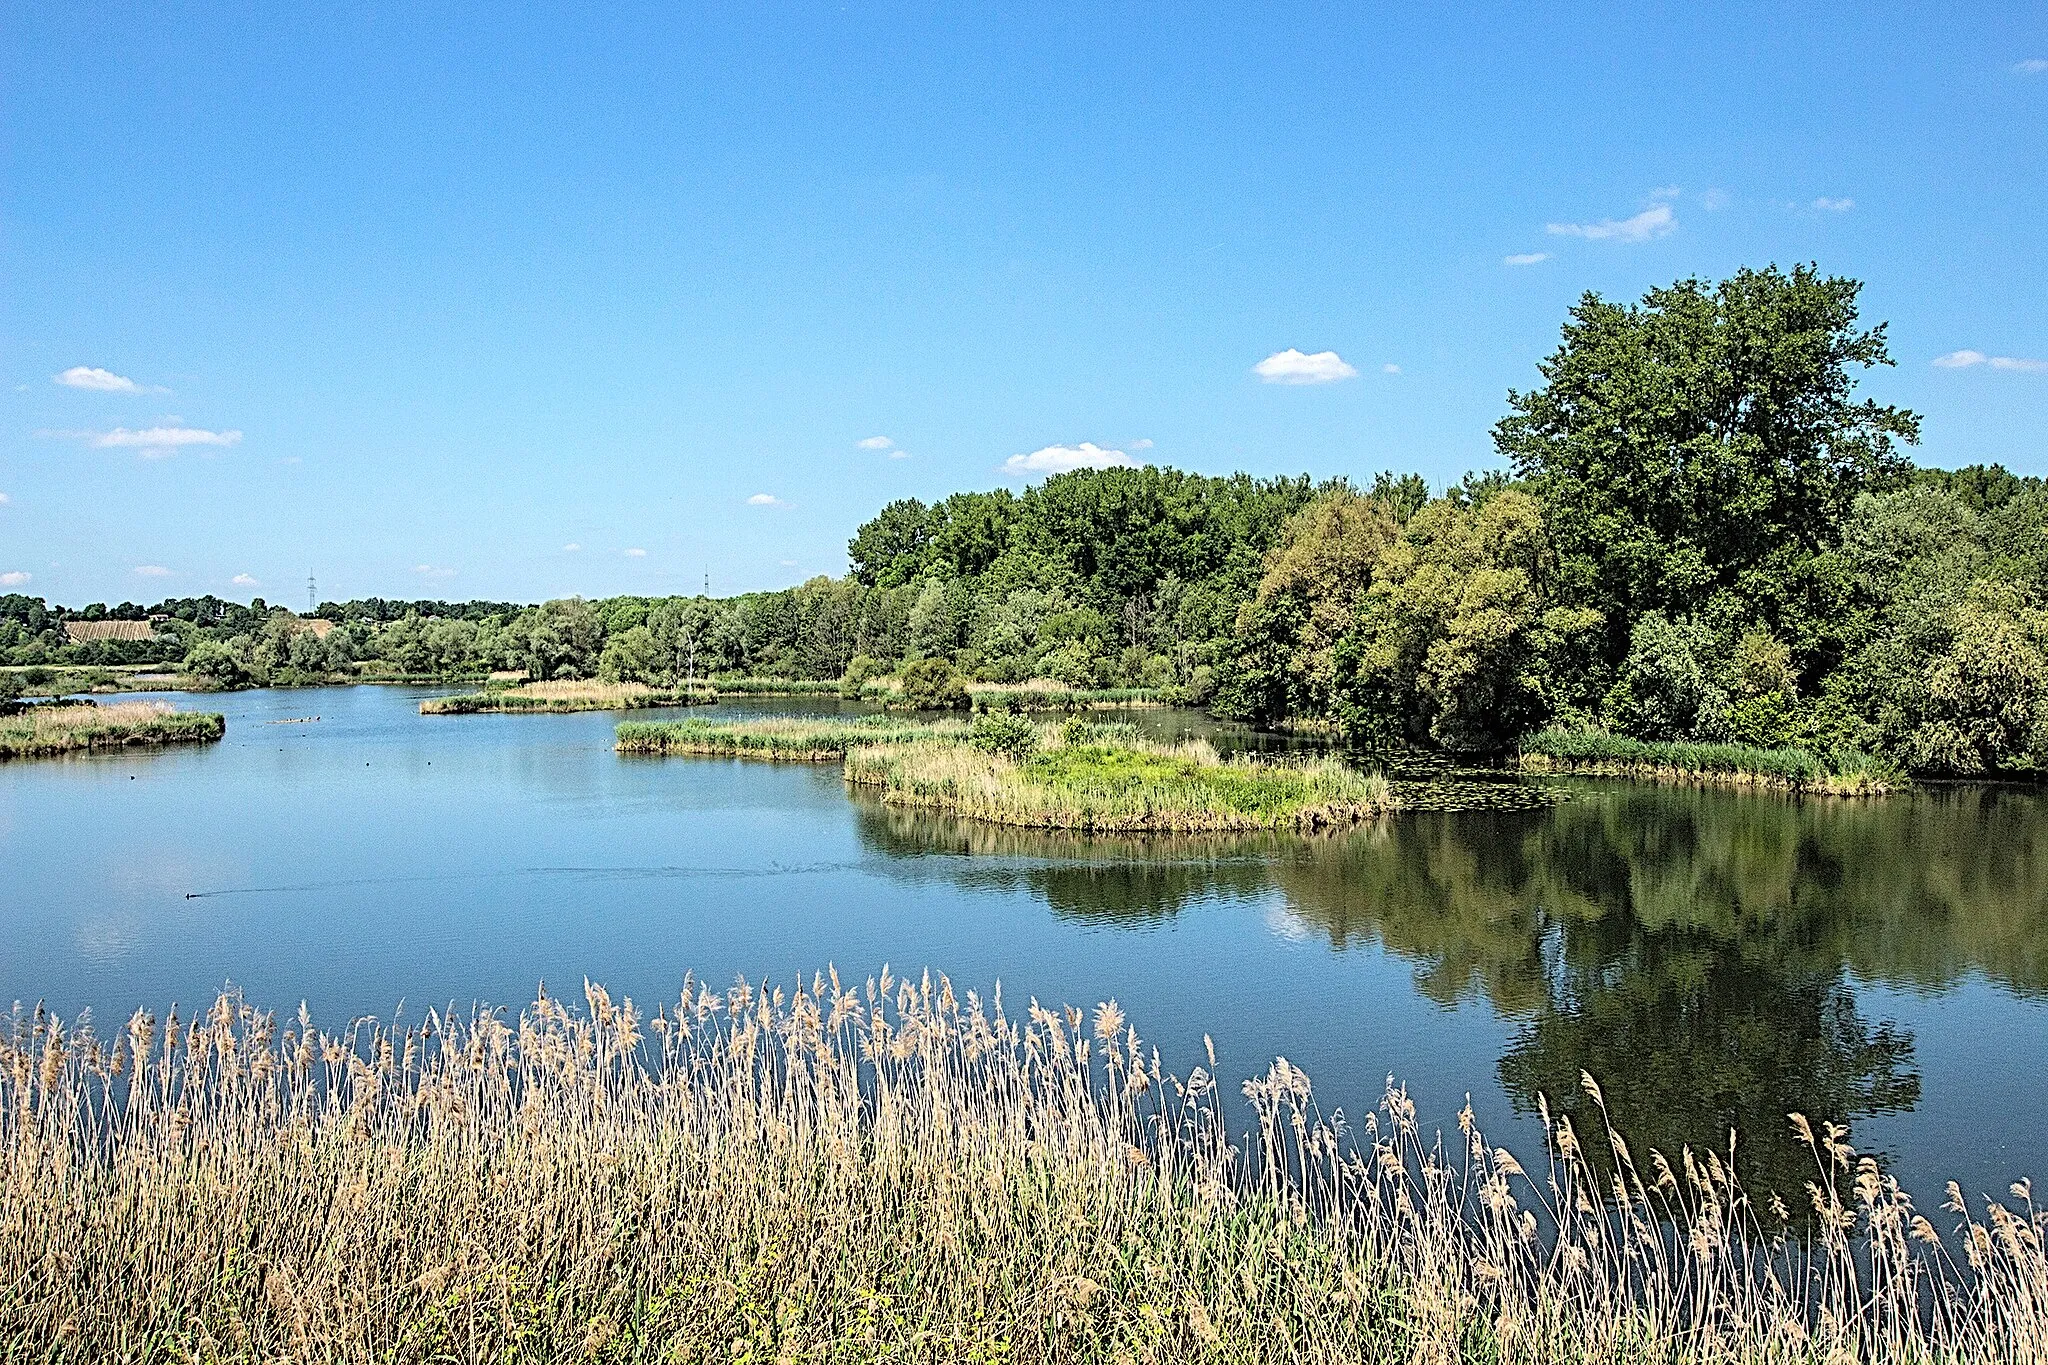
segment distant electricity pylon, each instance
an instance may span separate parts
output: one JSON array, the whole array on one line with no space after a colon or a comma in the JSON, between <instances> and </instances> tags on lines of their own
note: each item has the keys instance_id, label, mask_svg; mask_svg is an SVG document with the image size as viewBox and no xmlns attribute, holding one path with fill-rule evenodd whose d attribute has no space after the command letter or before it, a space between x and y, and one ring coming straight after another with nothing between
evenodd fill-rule
<instances>
[{"instance_id":1,"label":"distant electricity pylon","mask_svg":"<svg viewBox=\"0 0 2048 1365\"><path fill-rule=\"evenodd\" d=\"M316 581L310 570L307 585L308 616L317 615L317 594Z\"/></svg>"}]
</instances>

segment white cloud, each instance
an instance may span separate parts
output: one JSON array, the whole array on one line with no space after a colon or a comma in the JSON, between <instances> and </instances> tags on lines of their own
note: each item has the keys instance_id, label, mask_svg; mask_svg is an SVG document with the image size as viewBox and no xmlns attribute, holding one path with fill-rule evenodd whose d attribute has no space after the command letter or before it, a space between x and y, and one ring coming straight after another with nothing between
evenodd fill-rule
<instances>
[{"instance_id":1,"label":"white cloud","mask_svg":"<svg viewBox=\"0 0 2048 1365\"><path fill-rule=\"evenodd\" d=\"M1402 373L1402 369L1399 364L1391 363L1387 363L1382 366L1382 372L1391 375L1397 375Z\"/></svg>"},{"instance_id":2,"label":"white cloud","mask_svg":"<svg viewBox=\"0 0 2048 1365\"><path fill-rule=\"evenodd\" d=\"M1026 454L1012 455L1003 464L1003 472L1015 476L1026 476L1034 474L1058 474L1080 469L1101 469L1115 467L1133 467L1140 463L1121 450L1104 449L1091 442L1082 442L1075 446L1054 445Z\"/></svg>"},{"instance_id":3,"label":"white cloud","mask_svg":"<svg viewBox=\"0 0 2048 1365\"><path fill-rule=\"evenodd\" d=\"M782 500L775 496L764 492L750 496L747 500L748 505L757 506L787 506Z\"/></svg>"},{"instance_id":4,"label":"white cloud","mask_svg":"<svg viewBox=\"0 0 2048 1365\"><path fill-rule=\"evenodd\" d=\"M1826 212L1847 212L1855 206L1853 198L1846 197L1832 198L1823 196L1812 200L1811 207L1816 210Z\"/></svg>"},{"instance_id":5,"label":"white cloud","mask_svg":"<svg viewBox=\"0 0 2048 1365\"><path fill-rule=\"evenodd\" d=\"M1545 230L1554 235L1578 237L1590 240L1608 240L1632 243L1641 242L1673 231L1677 224L1674 212L1668 204L1658 204L1630 218L1621 220L1611 219L1589 224L1548 223Z\"/></svg>"},{"instance_id":6,"label":"white cloud","mask_svg":"<svg viewBox=\"0 0 2048 1365\"><path fill-rule=\"evenodd\" d=\"M911 453L906 450L898 449L893 449L888 452L888 458L895 460L899 460L911 458Z\"/></svg>"},{"instance_id":7,"label":"white cloud","mask_svg":"<svg viewBox=\"0 0 2048 1365\"><path fill-rule=\"evenodd\" d=\"M11 500L8 494L0 491L0 506L4 506L9 504Z\"/></svg>"},{"instance_id":8,"label":"white cloud","mask_svg":"<svg viewBox=\"0 0 2048 1365\"><path fill-rule=\"evenodd\" d=\"M1154 447L1154 441L1148 438L1142 438L1129 443L1129 449L1134 450L1147 450Z\"/></svg>"},{"instance_id":9,"label":"white cloud","mask_svg":"<svg viewBox=\"0 0 2048 1365\"><path fill-rule=\"evenodd\" d=\"M2048 73L2048 59L2035 58L2021 61L2015 64L2014 70L2022 74L2033 75Z\"/></svg>"},{"instance_id":10,"label":"white cloud","mask_svg":"<svg viewBox=\"0 0 2048 1365\"><path fill-rule=\"evenodd\" d=\"M1717 188L1711 188L1699 194L1698 199L1700 206L1710 211L1724 208L1730 201L1729 193Z\"/></svg>"},{"instance_id":11,"label":"white cloud","mask_svg":"<svg viewBox=\"0 0 2048 1365\"><path fill-rule=\"evenodd\" d=\"M582 548L580 543L572 542L562 547L565 552L579 552Z\"/></svg>"},{"instance_id":12,"label":"white cloud","mask_svg":"<svg viewBox=\"0 0 2048 1365\"><path fill-rule=\"evenodd\" d=\"M783 567L796 567L798 561L791 559L778 560L779 565Z\"/></svg>"},{"instance_id":13,"label":"white cloud","mask_svg":"<svg viewBox=\"0 0 2048 1365\"><path fill-rule=\"evenodd\" d=\"M239 573L230 580L233 585L243 587L256 587L261 585L260 580L250 574Z\"/></svg>"},{"instance_id":14,"label":"white cloud","mask_svg":"<svg viewBox=\"0 0 2048 1365\"><path fill-rule=\"evenodd\" d=\"M1524 253L1511 254L1503 258L1503 264L1518 267L1534 265L1550 259L1550 254L1546 252L1530 252Z\"/></svg>"},{"instance_id":15,"label":"white cloud","mask_svg":"<svg viewBox=\"0 0 2048 1365\"><path fill-rule=\"evenodd\" d=\"M140 565L135 567L134 572L138 575L153 578L158 578L170 576L172 572L169 568L159 565Z\"/></svg>"},{"instance_id":16,"label":"white cloud","mask_svg":"<svg viewBox=\"0 0 2048 1365\"><path fill-rule=\"evenodd\" d=\"M94 391L132 393L141 392L140 387L130 379L101 368L82 366L75 366L53 377L56 383L69 387Z\"/></svg>"},{"instance_id":17,"label":"white cloud","mask_svg":"<svg viewBox=\"0 0 2048 1365\"><path fill-rule=\"evenodd\" d=\"M626 557L637 558L646 558L647 552L644 548L632 547L624 550L623 553Z\"/></svg>"},{"instance_id":18,"label":"white cloud","mask_svg":"<svg viewBox=\"0 0 2048 1365\"><path fill-rule=\"evenodd\" d=\"M856 444L859 449L875 451L892 449L894 443L891 438L884 436L874 436L860 440Z\"/></svg>"},{"instance_id":19,"label":"white cloud","mask_svg":"<svg viewBox=\"0 0 2048 1365\"><path fill-rule=\"evenodd\" d=\"M454 576L458 571L452 568L423 563L415 566L414 571L424 577L440 579Z\"/></svg>"},{"instance_id":20,"label":"white cloud","mask_svg":"<svg viewBox=\"0 0 2048 1365\"><path fill-rule=\"evenodd\" d=\"M1674 184L1655 188L1650 193L1651 199L1664 200L1674 200L1680 197L1683 189L1679 186Z\"/></svg>"},{"instance_id":21,"label":"white cloud","mask_svg":"<svg viewBox=\"0 0 2048 1365\"><path fill-rule=\"evenodd\" d=\"M232 430L219 432L176 424L178 419L168 419L170 424L135 430L119 427L104 433L86 433L95 448L134 448L145 458L163 458L186 446L232 447L242 440L242 431Z\"/></svg>"},{"instance_id":22,"label":"white cloud","mask_svg":"<svg viewBox=\"0 0 2048 1365\"><path fill-rule=\"evenodd\" d=\"M1305 354L1297 349L1290 348L1271 355L1254 366L1253 370L1264 382L1295 385L1323 384L1357 376L1357 370L1342 360L1334 350Z\"/></svg>"},{"instance_id":23,"label":"white cloud","mask_svg":"<svg viewBox=\"0 0 2048 1365\"><path fill-rule=\"evenodd\" d=\"M11 571L0 574L0 587L19 587L27 584L33 578L30 573L23 571Z\"/></svg>"},{"instance_id":24,"label":"white cloud","mask_svg":"<svg viewBox=\"0 0 2048 1365\"><path fill-rule=\"evenodd\" d=\"M2030 373L2048 373L2048 360L2003 356L1992 356L1977 350L1963 349L1937 357L1932 363L1940 368L1957 369L1983 365L1995 370Z\"/></svg>"}]
</instances>

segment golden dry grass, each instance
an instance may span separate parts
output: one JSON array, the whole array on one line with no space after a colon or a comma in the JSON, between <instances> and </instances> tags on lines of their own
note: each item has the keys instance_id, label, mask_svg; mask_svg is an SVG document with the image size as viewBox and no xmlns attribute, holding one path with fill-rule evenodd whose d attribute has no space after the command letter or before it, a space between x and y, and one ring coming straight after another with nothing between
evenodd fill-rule
<instances>
[{"instance_id":1,"label":"golden dry grass","mask_svg":"<svg viewBox=\"0 0 2048 1365\"><path fill-rule=\"evenodd\" d=\"M193 1021L137 1015L111 1038L20 1010L0 1051L0 1334L8 1360L353 1361L1042 1361L1701 1362L1992 1361L2029 1365L2048 1354L2047 1219L2024 1186L1972 1212L1952 1187L1945 1236L1837 1128L1801 1126L1815 1159L1809 1210L1756 1209L1723 1153L1647 1153L1544 1114L1548 1152L1528 1164L1487 1141L1466 1113L1449 1140L1426 1133L1398 1087L1348 1135L1321 1116L1308 1077L1282 1059L1244 1087L1251 1130L1232 1142L1214 1060L1182 1081L1166 1076L1117 1006L1011 1013L933 976L897 982L886 973L858 988L829 980L684 991L653 1016L592 986L581 1009L544 997L508 1023L496 1012L322 1031L303 1014L284 1025L228 996Z\"/></svg>"}]
</instances>

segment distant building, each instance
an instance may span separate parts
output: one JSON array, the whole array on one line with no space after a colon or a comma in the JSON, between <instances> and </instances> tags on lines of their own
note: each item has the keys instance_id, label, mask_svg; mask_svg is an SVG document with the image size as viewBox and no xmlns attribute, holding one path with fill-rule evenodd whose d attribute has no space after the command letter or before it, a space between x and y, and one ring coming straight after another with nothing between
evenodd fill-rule
<instances>
[{"instance_id":1,"label":"distant building","mask_svg":"<svg viewBox=\"0 0 2048 1365\"><path fill-rule=\"evenodd\" d=\"M74 644L98 641L150 641L157 638L151 624L146 621L114 620L68 621L63 623L69 642Z\"/></svg>"}]
</instances>

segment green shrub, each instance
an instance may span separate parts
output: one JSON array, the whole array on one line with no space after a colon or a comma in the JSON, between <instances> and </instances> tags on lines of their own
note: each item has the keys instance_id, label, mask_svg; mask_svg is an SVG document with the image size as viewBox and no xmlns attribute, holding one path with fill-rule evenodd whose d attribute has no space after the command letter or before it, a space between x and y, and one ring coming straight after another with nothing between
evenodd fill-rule
<instances>
[{"instance_id":1,"label":"green shrub","mask_svg":"<svg viewBox=\"0 0 2048 1365\"><path fill-rule=\"evenodd\" d=\"M844 699L860 699L867 682L887 671L883 664L871 656L861 653L855 656L847 667L839 685L839 692Z\"/></svg>"},{"instance_id":2,"label":"green shrub","mask_svg":"<svg viewBox=\"0 0 2048 1365\"><path fill-rule=\"evenodd\" d=\"M961 675L943 658L925 658L905 665L902 671L901 705L913 710L965 710L971 707L971 696Z\"/></svg>"},{"instance_id":3,"label":"green shrub","mask_svg":"<svg viewBox=\"0 0 2048 1365\"><path fill-rule=\"evenodd\" d=\"M981 714L975 719L968 738L970 744L986 753L1001 755L1020 762L1028 758L1037 747L1039 738L1036 725L1016 714Z\"/></svg>"}]
</instances>

